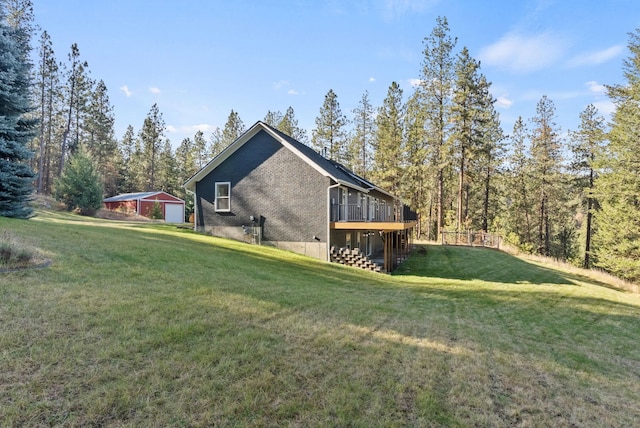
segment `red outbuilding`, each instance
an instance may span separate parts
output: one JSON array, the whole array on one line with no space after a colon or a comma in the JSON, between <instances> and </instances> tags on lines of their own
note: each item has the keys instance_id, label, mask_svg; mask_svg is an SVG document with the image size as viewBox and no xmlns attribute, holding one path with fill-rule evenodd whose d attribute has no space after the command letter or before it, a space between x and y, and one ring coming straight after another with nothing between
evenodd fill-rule
<instances>
[{"instance_id":1,"label":"red outbuilding","mask_svg":"<svg viewBox=\"0 0 640 428\"><path fill-rule=\"evenodd\" d=\"M185 213L185 201L163 191L153 191L151 192L127 193L114 196L103 200L104 204L107 209L127 212L150 217L155 203L158 203L161 209L163 218L167 223L184 223Z\"/></svg>"}]
</instances>

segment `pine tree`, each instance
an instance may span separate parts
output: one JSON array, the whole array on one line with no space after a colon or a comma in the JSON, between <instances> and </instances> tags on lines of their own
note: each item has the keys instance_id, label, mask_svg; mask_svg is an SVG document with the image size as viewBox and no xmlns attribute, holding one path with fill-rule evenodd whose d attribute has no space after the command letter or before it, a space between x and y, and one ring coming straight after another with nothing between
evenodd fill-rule
<instances>
[{"instance_id":1,"label":"pine tree","mask_svg":"<svg viewBox=\"0 0 640 428\"><path fill-rule=\"evenodd\" d=\"M72 156L66 165L62 175L56 180L54 194L56 199L64 203L69 211L78 209L81 215L93 215L102 205L103 190L101 184L99 174L94 162L85 150L81 145Z\"/></svg>"},{"instance_id":2,"label":"pine tree","mask_svg":"<svg viewBox=\"0 0 640 428\"><path fill-rule=\"evenodd\" d=\"M238 113L233 110L231 110L224 128L222 132L222 138L220 144L223 148L225 148L236 140L241 134L245 132L245 126Z\"/></svg>"},{"instance_id":3,"label":"pine tree","mask_svg":"<svg viewBox=\"0 0 640 428\"><path fill-rule=\"evenodd\" d=\"M177 193L178 190L182 183L178 179L178 174L177 163L173 153L171 144L169 140L165 139L163 146L159 154L157 169L157 176L155 189L164 191L173 194Z\"/></svg>"},{"instance_id":4,"label":"pine tree","mask_svg":"<svg viewBox=\"0 0 640 428\"><path fill-rule=\"evenodd\" d=\"M426 113L420 101L420 95L416 92L407 101L404 120L404 140L405 148L403 152L404 158L404 172L400 194L404 201L417 212L419 219L417 233L419 237L425 235L429 238L433 238L431 234L432 222L432 211L434 199L433 188L429 172L428 160L429 156L424 126L426 119Z\"/></svg>"},{"instance_id":5,"label":"pine tree","mask_svg":"<svg viewBox=\"0 0 640 428\"><path fill-rule=\"evenodd\" d=\"M403 92L397 82L392 82L388 90L387 95L378 111L376 119L376 133L374 145L374 167L372 175L376 184L395 195L399 193L403 175L402 155L403 149L403 136L404 132L403 123L404 115Z\"/></svg>"},{"instance_id":6,"label":"pine tree","mask_svg":"<svg viewBox=\"0 0 640 428\"><path fill-rule=\"evenodd\" d=\"M537 105L536 114L531 121L533 126L531 136L532 175L538 199L537 208L538 213L537 220L537 252L542 255L549 256L553 255L560 256L559 251L552 251L552 243L554 236L555 228L562 227L559 222L562 212L565 194L562 188L563 177L561 173L562 161L560 132L555 123L555 107L552 101L544 95Z\"/></svg>"},{"instance_id":7,"label":"pine tree","mask_svg":"<svg viewBox=\"0 0 640 428\"><path fill-rule=\"evenodd\" d=\"M529 252L533 249L533 205L531 160L527 145L527 137L528 131L522 117L518 117L514 125L510 139L513 149L508 161L509 165L505 180L505 188L508 207L506 225L507 236L511 243L518 246L523 250Z\"/></svg>"},{"instance_id":8,"label":"pine tree","mask_svg":"<svg viewBox=\"0 0 640 428\"><path fill-rule=\"evenodd\" d=\"M346 140L347 136L346 131L347 120L341 111L337 96L331 88L325 96L324 102L320 110L320 114L315 120L316 127L312 132L312 146L316 151L337 162L344 163L346 158Z\"/></svg>"},{"instance_id":9,"label":"pine tree","mask_svg":"<svg viewBox=\"0 0 640 428\"><path fill-rule=\"evenodd\" d=\"M472 167L479 179L478 187L481 194L481 203L479 228L484 232L488 232L491 226L499 215L499 195L497 181L502 171L502 167L505 155L504 136L500 122L499 115L493 107L493 100L487 92L485 102L488 109L483 113L487 115L488 120L484 125L483 131L481 136L480 145L477 149L475 158L472 163Z\"/></svg>"},{"instance_id":10,"label":"pine tree","mask_svg":"<svg viewBox=\"0 0 640 428\"><path fill-rule=\"evenodd\" d=\"M107 93L107 87L101 79L96 86L95 90L92 94L89 109L89 113L86 120L87 138L86 146L90 154L95 161L101 178L103 187L105 192L110 195L116 194L120 180L119 171L120 165L122 161L118 148L118 144L114 134L114 129L115 119L112 106Z\"/></svg>"},{"instance_id":11,"label":"pine tree","mask_svg":"<svg viewBox=\"0 0 640 428\"><path fill-rule=\"evenodd\" d=\"M175 161L177 181L179 184L175 194L182 199L185 200L185 214L188 218L194 209L193 197L190 197L182 185L192 176L198 171L193 148L193 141L189 138L185 138L177 148L175 152Z\"/></svg>"},{"instance_id":12,"label":"pine tree","mask_svg":"<svg viewBox=\"0 0 640 428\"><path fill-rule=\"evenodd\" d=\"M283 119L283 114L279 111L271 111L269 110L265 116L263 120L266 124L272 127L277 129L279 124Z\"/></svg>"},{"instance_id":13,"label":"pine tree","mask_svg":"<svg viewBox=\"0 0 640 428\"><path fill-rule=\"evenodd\" d=\"M32 183L35 175L28 162L32 154L28 149L30 141L36 134L36 121L27 117L32 109L30 99L30 65L25 51L29 38L24 26L10 27L5 23L4 6L0 2L0 216L26 218L33 212L27 203L33 190Z\"/></svg>"},{"instance_id":14,"label":"pine tree","mask_svg":"<svg viewBox=\"0 0 640 428\"><path fill-rule=\"evenodd\" d=\"M95 82L89 75L88 63L85 61L78 64L75 84L76 92L74 100L74 113L71 138L69 144L69 152L72 154L80 144L88 144L90 139L90 125L89 125L93 100L95 91ZM102 90L103 95L106 95L106 85Z\"/></svg>"},{"instance_id":15,"label":"pine tree","mask_svg":"<svg viewBox=\"0 0 640 428\"><path fill-rule=\"evenodd\" d=\"M295 116L294 110L290 105L281 120L277 124L276 128L285 134L290 136L296 140L304 144L308 144L308 138L305 130L299 127L298 122Z\"/></svg>"},{"instance_id":16,"label":"pine tree","mask_svg":"<svg viewBox=\"0 0 640 428\"><path fill-rule=\"evenodd\" d=\"M594 265L621 277L633 281L640 280L640 184L640 28L634 33L630 33L628 47L631 55L622 63L626 84L606 87L616 107L609 136L609 142L602 154L596 158L599 172L595 186L600 208L593 214L597 230L593 238L595 260Z\"/></svg>"},{"instance_id":17,"label":"pine tree","mask_svg":"<svg viewBox=\"0 0 640 428\"><path fill-rule=\"evenodd\" d=\"M584 248L583 267L590 268L591 264L591 241L593 226L593 212L596 208L596 202L593 193L596 176L595 165L595 159L602 149L605 141L604 119L593 105L589 105L580 115L581 123L578 131L570 133L572 142L571 147L573 158L571 165L571 169L574 174L573 186L575 190L575 194L579 195L579 205L580 213L586 216L584 230Z\"/></svg>"},{"instance_id":18,"label":"pine tree","mask_svg":"<svg viewBox=\"0 0 640 428\"><path fill-rule=\"evenodd\" d=\"M128 192L135 192L148 191L149 185L148 164L147 159L143 150L140 138L135 138L133 141L133 151L127 165L128 176L127 179Z\"/></svg>"},{"instance_id":19,"label":"pine tree","mask_svg":"<svg viewBox=\"0 0 640 428\"><path fill-rule=\"evenodd\" d=\"M469 216L469 195L468 170L469 164L479 151L485 132L485 125L488 121L490 116L487 112L491 105L487 100L489 85L480 73L480 64L470 56L469 50L465 46L458 56L455 65L455 83L451 109L453 126L451 136L455 152L458 176L457 201L456 231L461 232L463 224L468 224Z\"/></svg>"},{"instance_id":20,"label":"pine tree","mask_svg":"<svg viewBox=\"0 0 640 428\"><path fill-rule=\"evenodd\" d=\"M372 158L371 148L376 130L375 125L374 109L369 100L369 94L366 90L358 105L353 111L354 117L352 122L355 129L354 135L351 142L349 151L352 159L352 170L364 178L367 178L371 169L371 156Z\"/></svg>"},{"instance_id":21,"label":"pine tree","mask_svg":"<svg viewBox=\"0 0 640 428\"><path fill-rule=\"evenodd\" d=\"M69 54L69 59L71 63L71 68L69 72L67 90L68 96L67 101L67 115L66 124L62 140L59 163L58 164L58 175L61 175L68 153L69 147L74 145L70 143L74 114L74 110L77 108L78 104L76 100L78 88L78 81L80 78L80 72L79 68L81 64L79 57L81 56L77 45L75 42L71 47L71 51ZM74 115L78 115L77 110Z\"/></svg>"},{"instance_id":22,"label":"pine tree","mask_svg":"<svg viewBox=\"0 0 640 428\"><path fill-rule=\"evenodd\" d=\"M202 131L197 131L194 136L193 145L194 154L197 168L200 169L206 165L209 160L207 149L207 144L206 140Z\"/></svg>"},{"instance_id":23,"label":"pine tree","mask_svg":"<svg viewBox=\"0 0 640 428\"><path fill-rule=\"evenodd\" d=\"M451 96L454 79L454 60L452 52L458 40L449 37L449 27L446 17L437 17L436 26L430 35L423 40L424 47L420 89L423 107L427 113L426 124L427 134L432 156L431 162L436 171L436 232L439 237L445 225L445 186L447 178L447 171L451 166L452 160L451 137Z\"/></svg>"},{"instance_id":24,"label":"pine tree","mask_svg":"<svg viewBox=\"0 0 640 428\"><path fill-rule=\"evenodd\" d=\"M216 127L210 136L208 150L209 158L212 159L216 157L226 146L224 146L222 129Z\"/></svg>"},{"instance_id":25,"label":"pine tree","mask_svg":"<svg viewBox=\"0 0 640 428\"><path fill-rule=\"evenodd\" d=\"M119 144L119 150L122 161L120 170L121 180L119 187L115 193L107 193L107 196L112 196L118 193L129 193L139 191L137 176L138 171L136 169L136 139L133 126L129 125L128 126Z\"/></svg>"},{"instance_id":26,"label":"pine tree","mask_svg":"<svg viewBox=\"0 0 640 428\"><path fill-rule=\"evenodd\" d=\"M59 90L59 80L58 65L54 53L50 36L45 30L41 36L38 52L39 64L37 70L36 79L40 116L40 132L38 138L38 147L37 163L38 167L37 184L37 193L49 193L49 188L51 169L51 158L50 154L53 146L53 135L55 124L54 122L56 114Z\"/></svg>"},{"instance_id":27,"label":"pine tree","mask_svg":"<svg viewBox=\"0 0 640 428\"><path fill-rule=\"evenodd\" d=\"M144 163L144 171L146 175L145 183L143 184L146 191L151 191L156 190L156 177L158 164L158 160L160 155L165 128L165 123L159 110L157 103L154 103L144 121L143 126L140 132L140 138L143 153Z\"/></svg>"}]
</instances>

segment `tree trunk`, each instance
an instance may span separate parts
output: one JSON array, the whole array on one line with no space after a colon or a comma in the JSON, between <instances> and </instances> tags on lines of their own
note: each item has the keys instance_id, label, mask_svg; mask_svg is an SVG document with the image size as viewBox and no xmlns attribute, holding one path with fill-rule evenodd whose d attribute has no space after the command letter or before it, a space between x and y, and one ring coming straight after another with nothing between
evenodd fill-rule
<instances>
[{"instance_id":1,"label":"tree trunk","mask_svg":"<svg viewBox=\"0 0 640 428\"><path fill-rule=\"evenodd\" d=\"M584 268L589 269L591 261L590 260L591 235L592 229L592 217L593 199L590 195L587 199L587 217L586 234L585 251L584 262L583 264ZM594 172L591 168L590 173L589 190L593 189L594 181Z\"/></svg>"},{"instance_id":2,"label":"tree trunk","mask_svg":"<svg viewBox=\"0 0 640 428\"><path fill-rule=\"evenodd\" d=\"M456 227L456 231L460 233L463 221L463 199L464 177L465 170L464 157L465 155L463 146L461 150L460 169L459 173L458 194L458 209Z\"/></svg>"},{"instance_id":3,"label":"tree trunk","mask_svg":"<svg viewBox=\"0 0 640 428\"><path fill-rule=\"evenodd\" d=\"M444 173L443 169L439 169L438 176L438 183L437 206L437 233L436 240L440 238L443 228L444 219L443 215L443 206L444 184Z\"/></svg>"},{"instance_id":4,"label":"tree trunk","mask_svg":"<svg viewBox=\"0 0 640 428\"><path fill-rule=\"evenodd\" d=\"M488 232L488 213L489 209L490 189L490 183L491 169L488 165L485 178L485 183L483 207L482 229L484 232Z\"/></svg>"}]
</instances>

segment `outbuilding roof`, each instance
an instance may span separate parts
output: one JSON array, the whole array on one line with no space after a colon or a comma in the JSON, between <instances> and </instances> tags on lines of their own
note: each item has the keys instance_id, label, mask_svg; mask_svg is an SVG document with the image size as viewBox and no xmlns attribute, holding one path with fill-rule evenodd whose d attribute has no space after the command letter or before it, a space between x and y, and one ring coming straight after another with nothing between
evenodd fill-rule
<instances>
[{"instance_id":1,"label":"outbuilding roof","mask_svg":"<svg viewBox=\"0 0 640 428\"><path fill-rule=\"evenodd\" d=\"M150 198L157 195L164 194L169 196L174 199L181 201L181 199L167 193L163 191L151 191L149 192L145 192L127 193L121 194L111 197L104 199L103 202L118 202L127 201L140 200Z\"/></svg>"}]
</instances>

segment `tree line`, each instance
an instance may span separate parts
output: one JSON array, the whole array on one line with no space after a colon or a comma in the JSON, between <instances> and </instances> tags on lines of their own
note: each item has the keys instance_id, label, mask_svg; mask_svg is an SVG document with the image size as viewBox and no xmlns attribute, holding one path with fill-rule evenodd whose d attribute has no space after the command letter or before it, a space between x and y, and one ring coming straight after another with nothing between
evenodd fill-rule
<instances>
[{"instance_id":1,"label":"tree line","mask_svg":"<svg viewBox=\"0 0 640 428\"><path fill-rule=\"evenodd\" d=\"M391 83L381 106L373 106L366 91L353 111L343 114L335 91L327 91L310 136L298 124L294 110L267 112L262 120L393 193L419 213L418 237L438 240L444 231L494 231L522 250L603 269L630 280L640 280L640 155L639 138L640 32L629 34L630 57L623 62L626 83L606 87L617 109L608 123L591 104L580 115L580 128L564 135L557 124L554 102L544 95L538 102L533 118L519 118L508 134L503 132L488 78L482 72L480 63L451 35L446 17L438 17L431 33L424 38L419 82L406 93L396 81ZM64 61L57 60L49 33L41 31L32 60L30 41L35 32L30 0L1 0L3 51L14 52L13 58L2 58L27 77L3 84L26 96L20 108L14 109L13 133L1 129L3 141L14 141L12 154L2 146L2 161L22 169L23 193L17 192L16 201L33 191L56 195L57 188L64 188L65 171L79 163L75 156L90 160L102 196L160 189L177 195L192 204L181 185L246 130L239 113L232 109L223 128L206 135L200 130L173 149L159 106L154 103L137 132L131 124L119 140L115 135L113 110L104 81L92 78L88 63L82 59L78 45L73 44ZM27 216L28 207L5 211L2 215ZM0 192L8 185L10 175L3 165Z\"/></svg>"}]
</instances>

